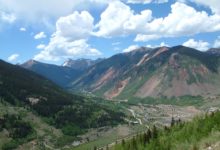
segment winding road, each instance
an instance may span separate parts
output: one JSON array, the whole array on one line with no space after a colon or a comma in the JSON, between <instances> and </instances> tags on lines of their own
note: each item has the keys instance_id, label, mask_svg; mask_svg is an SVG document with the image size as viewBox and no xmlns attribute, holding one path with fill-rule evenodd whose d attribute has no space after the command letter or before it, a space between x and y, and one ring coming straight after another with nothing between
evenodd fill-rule
<instances>
[{"instance_id":1,"label":"winding road","mask_svg":"<svg viewBox=\"0 0 220 150\"><path fill-rule=\"evenodd\" d=\"M132 109L128 109L131 113L132 115L139 123L141 126L143 124L140 118L137 118L134 110Z\"/></svg>"}]
</instances>

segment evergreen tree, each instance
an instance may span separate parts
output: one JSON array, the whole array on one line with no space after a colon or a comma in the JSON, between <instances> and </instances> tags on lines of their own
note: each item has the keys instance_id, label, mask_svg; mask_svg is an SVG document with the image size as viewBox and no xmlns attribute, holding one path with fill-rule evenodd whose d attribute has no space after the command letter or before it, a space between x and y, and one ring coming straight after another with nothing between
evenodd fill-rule
<instances>
[{"instance_id":1,"label":"evergreen tree","mask_svg":"<svg viewBox=\"0 0 220 150\"><path fill-rule=\"evenodd\" d=\"M122 142L122 146L125 147L125 140L123 138Z\"/></svg>"},{"instance_id":2,"label":"evergreen tree","mask_svg":"<svg viewBox=\"0 0 220 150\"><path fill-rule=\"evenodd\" d=\"M137 142L134 136L132 139L132 144L133 150L137 150Z\"/></svg>"},{"instance_id":3,"label":"evergreen tree","mask_svg":"<svg viewBox=\"0 0 220 150\"><path fill-rule=\"evenodd\" d=\"M175 124L175 120L174 117L172 117L171 122L171 126L172 128Z\"/></svg>"},{"instance_id":4,"label":"evergreen tree","mask_svg":"<svg viewBox=\"0 0 220 150\"><path fill-rule=\"evenodd\" d=\"M94 150L97 150L97 148L98 147L94 146Z\"/></svg>"},{"instance_id":5,"label":"evergreen tree","mask_svg":"<svg viewBox=\"0 0 220 150\"><path fill-rule=\"evenodd\" d=\"M158 131L155 125L153 127L152 134L152 138L156 139L158 135Z\"/></svg>"}]
</instances>

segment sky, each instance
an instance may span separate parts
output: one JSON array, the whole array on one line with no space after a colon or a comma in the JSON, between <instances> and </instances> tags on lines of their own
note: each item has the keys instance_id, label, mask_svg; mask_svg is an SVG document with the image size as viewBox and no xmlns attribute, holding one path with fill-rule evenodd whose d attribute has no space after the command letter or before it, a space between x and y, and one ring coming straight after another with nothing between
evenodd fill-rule
<instances>
[{"instance_id":1,"label":"sky","mask_svg":"<svg viewBox=\"0 0 220 150\"><path fill-rule=\"evenodd\" d=\"M93 59L102 58L106 58L118 53L128 52L142 46L148 47L171 46L182 45L195 48L201 51L205 51L213 47L217 48L220 47L220 9L219 0L126 0L36 0L4 0L0 0L0 58L13 64L22 63L31 59L47 63L57 64L61 64L69 58L73 59L86 58Z\"/></svg>"}]
</instances>

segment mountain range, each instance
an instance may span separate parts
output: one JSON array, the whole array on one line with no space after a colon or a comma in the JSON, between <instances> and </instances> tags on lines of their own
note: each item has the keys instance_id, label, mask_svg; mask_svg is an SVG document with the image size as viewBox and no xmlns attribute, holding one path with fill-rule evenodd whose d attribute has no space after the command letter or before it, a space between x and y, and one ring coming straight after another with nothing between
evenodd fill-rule
<instances>
[{"instance_id":1,"label":"mountain range","mask_svg":"<svg viewBox=\"0 0 220 150\"><path fill-rule=\"evenodd\" d=\"M181 97L188 96L189 106L193 103L200 104L203 102L202 97L213 96L219 96L220 90L220 53L219 49L211 49L205 52L182 46L177 46L173 47L162 47L154 48L140 47L130 52L118 54L106 59L90 60L86 59L74 60L69 59L63 65L53 65L31 60L21 65L13 65L0 60L0 106L3 110L0 114L0 123L1 139L10 139L0 143L0 149L14 149L34 141L42 144L36 145L42 149L49 145L54 146L50 149L61 148L65 148L73 144L72 142L78 139L80 135L97 129L96 136L99 137L99 132L106 127L118 127L128 121L130 123L136 119L142 124L142 119L136 118L142 116L133 110L133 106L140 102L144 102L148 100L168 100L167 104L172 105L172 101L178 100L176 103L180 104ZM87 141L88 143L88 136L82 139ZM102 98L108 99L114 101L107 101ZM30 147L26 148L21 147L21 149L30 149ZM137 108L145 106L140 104ZM132 112L132 116L128 113L126 111ZM81 92L84 94L75 94ZM50 141L49 139L55 139Z\"/></svg>"},{"instance_id":2,"label":"mountain range","mask_svg":"<svg viewBox=\"0 0 220 150\"><path fill-rule=\"evenodd\" d=\"M132 97L146 98L147 97L161 97L165 96L168 97L190 95L194 96L199 95L205 96L210 95L217 95L220 91L220 80L219 71L220 53L219 49L211 49L205 52L202 52L188 47L180 46L176 46L174 47L162 47L154 48L140 47L130 52L118 54L106 59L99 59L95 61L83 59L79 60L69 60L61 66L50 65L34 61L33 60L22 64L22 67L26 68L44 76L62 86L67 88L72 91L85 91L90 92L108 99L126 99Z\"/></svg>"},{"instance_id":3,"label":"mountain range","mask_svg":"<svg viewBox=\"0 0 220 150\"><path fill-rule=\"evenodd\" d=\"M61 66L39 62L35 60L30 60L20 65L22 67L26 69L30 70L39 74L49 79L54 82L60 86L64 88L72 81L76 79L82 74L83 74L85 70L89 68L89 67L102 60L103 59L92 60L86 59L82 59L76 60L68 59L68 60L64 62Z\"/></svg>"}]
</instances>

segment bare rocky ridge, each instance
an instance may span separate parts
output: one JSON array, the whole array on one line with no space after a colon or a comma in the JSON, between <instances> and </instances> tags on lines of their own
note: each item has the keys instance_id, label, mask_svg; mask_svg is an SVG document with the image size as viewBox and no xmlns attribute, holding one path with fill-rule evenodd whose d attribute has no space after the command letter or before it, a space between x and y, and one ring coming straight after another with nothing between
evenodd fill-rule
<instances>
[{"instance_id":1,"label":"bare rocky ridge","mask_svg":"<svg viewBox=\"0 0 220 150\"><path fill-rule=\"evenodd\" d=\"M179 57L182 57L177 54L178 53L173 53L170 57L168 62L169 63L165 65L161 71L154 75L145 82L141 88L139 88L135 95L142 98L150 96L152 97L156 97L161 95L170 97L174 96L178 97L179 96L190 95L194 96L201 95L208 95L211 93L215 95L219 93L220 92L219 88L220 86L219 82L212 83L210 79L206 78L212 75L216 77L213 77L219 80L217 74L211 72L207 67L202 64L198 64L196 65L192 64L188 64L188 68L182 67L182 64L175 59ZM166 71L171 69L173 72L172 78L168 81L169 76L170 76ZM189 76L194 76L196 80L192 83L188 83L188 82L192 77ZM204 79L196 79L197 76ZM168 87L166 86L169 85Z\"/></svg>"},{"instance_id":2,"label":"bare rocky ridge","mask_svg":"<svg viewBox=\"0 0 220 150\"><path fill-rule=\"evenodd\" d=\"M118 96L123 90L129 82L130 78L128 78L122 81L119 81L113 89L109 91L105 92L104 96L108 99L111 99Z\"/></svg>"},{"instance_id":3,"label":"bare rocky ridge","mask_svg":"<svg viewBox=\"0 0 220 150\"><path fill-rule=\"evenodd\" d=\"M95 91L99 89L103 86L110 80L113 78L116 73L116 71L112 68L110 68L102 75L101 76L97 81L96 83L92 85L92 88L94 88L93 92L94 91Z\"/></svg>"},{"instance_id":4,"label":"bare rocky ridge","mask_svg":"<svg viewBox=\"0 0 220 150\"><path fill-rule=\"evenodd\" d=\"M125 98L131 96L142 97L140 98L148 97L152 97L169 96L167 97L190 95L194 96L199 95L205 96L220 93L220 77L218 72L219 68L219 56L214 53L201 52L184 46L178 46L170 48L166 47L161 47L153 49L143 48L137 49L129 53L116 55L103 61L89 69L87 74L81 77L77 82L73 82L72 87L82 87L89 91L96 93L109 99L117 98Z\"/></svg>"}]
</instances>

